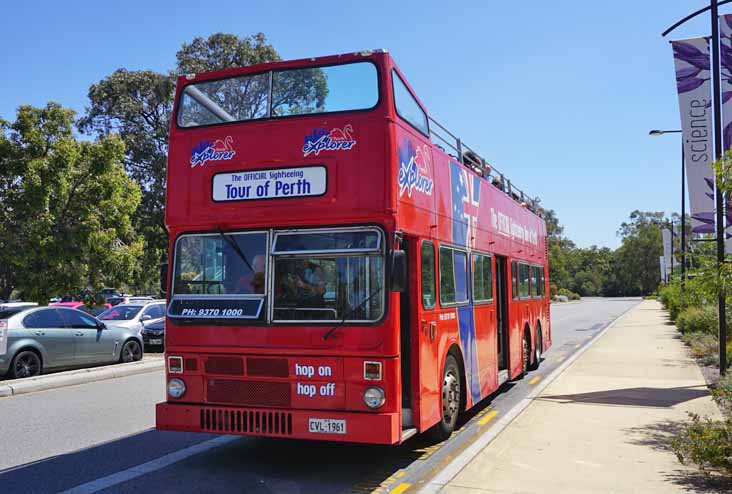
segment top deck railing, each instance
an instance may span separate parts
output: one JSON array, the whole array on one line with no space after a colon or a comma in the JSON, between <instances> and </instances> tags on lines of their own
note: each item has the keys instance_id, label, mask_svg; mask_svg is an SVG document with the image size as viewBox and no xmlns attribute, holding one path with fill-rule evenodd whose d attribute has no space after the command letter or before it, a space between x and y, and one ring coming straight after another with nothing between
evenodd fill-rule
<instances>
[{"instance_id":1,"label":"top deck railing","mask_svg":"<svg viewBox=\"0 0 732 494\"><path fill-rule=\"evenodd\" d=\"M509 179L467 145L457 136L431 117L428 117L430 122L430 135L445 145L436 144L463 165L467 167L490 182L494 186L531 211L541 217L542 216L538 198L532 198L522 190L512 184ZM446 135L442 135L436 128Z\"/></svg>"}]
</instances>

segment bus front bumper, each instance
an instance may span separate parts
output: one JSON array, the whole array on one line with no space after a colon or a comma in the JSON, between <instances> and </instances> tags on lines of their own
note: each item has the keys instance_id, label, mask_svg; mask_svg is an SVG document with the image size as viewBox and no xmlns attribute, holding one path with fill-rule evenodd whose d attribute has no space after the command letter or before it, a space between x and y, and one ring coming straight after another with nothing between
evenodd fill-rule
<instances>
[{"instance_id":1,"label":"bus front bumper","mask_svg":"<svg viewBox=\"0 0 732 494\"><path fill-rule=\"evenodd\" d=\"M261 436L317 440L385 444L395 444L401 442L401 426L399 413L367 413L306 410L226 407L164 402L156 405L156 429L161 430Z\"/></svg>"}]
</instances>

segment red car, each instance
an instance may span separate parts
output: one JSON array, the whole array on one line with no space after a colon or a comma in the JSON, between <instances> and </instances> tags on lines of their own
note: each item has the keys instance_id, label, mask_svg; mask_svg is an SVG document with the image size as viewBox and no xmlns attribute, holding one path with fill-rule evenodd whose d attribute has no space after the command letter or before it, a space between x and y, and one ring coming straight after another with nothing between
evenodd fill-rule
<instances>
[{"instance_id":1,"label":"red car","mask_svg":"<svg viewBox=\"0 0 732 494\"><path fill-rule=\"evenodd\" d=\"M64 307L76 309L89 313L96 316L103 311L112 307L112 305L108 303L103 304L100 308L93 310L89 310L84 304L84 302L78 301L71 301L67 302L62 302L52 303L48 306Z\"/></svg>"}]
</instances>

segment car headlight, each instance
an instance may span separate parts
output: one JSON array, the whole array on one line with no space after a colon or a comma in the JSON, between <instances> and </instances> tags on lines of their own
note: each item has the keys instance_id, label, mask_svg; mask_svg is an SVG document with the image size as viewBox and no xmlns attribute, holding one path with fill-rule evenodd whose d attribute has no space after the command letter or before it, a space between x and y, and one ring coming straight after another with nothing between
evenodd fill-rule
<instances>
[{"instance_id":1,"label":"car headlight","mask_svg":"<svg viewBox=\"0 0 732 494\"><path fill-rule=\"evenodd\" d=\"M375 409L380 407L384 404L385 400L385 394L382 388L376 387L371 387L366 389L363 396L364 402L369 408Z\"/></svg>"},{"instance_id":2,"label":"car headlight","mask_svg":"<svg viewBox=\"0 0 732 494\"><path fill-rule=\"evenodd\" d=\"M186 387L184 381L177 378L173 378L168 381L167 389L168 395L172 397L177 399L182 397L186 391Z\"/></svg>"}]
</instances>

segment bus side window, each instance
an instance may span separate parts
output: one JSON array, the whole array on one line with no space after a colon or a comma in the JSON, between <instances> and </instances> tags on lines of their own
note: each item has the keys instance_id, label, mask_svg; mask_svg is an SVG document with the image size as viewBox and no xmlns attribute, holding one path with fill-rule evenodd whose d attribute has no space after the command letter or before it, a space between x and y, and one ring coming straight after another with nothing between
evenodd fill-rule
<instances>
[{"instance_id":1,"label":"bus side window","mask_svg":"<svg viewBox=\"0 0 732 494\"><path fill-rule=\"evenodd\" d=\"M540 295L539 290L539 273L538 275L539 268L535 266L531 266L531 292L532 298L539 298Z\"/></svg>"},{"instance_id":2,"label":"bus side window","mask_svg":"<svg viewBox=\"0 0 732 494\"><path fill-rule=\"evenodd\" d=\"M516 261L512 261L512 299L516 300L519 296L518 277L518 266Z\"/></svg>"},{"instance_id":3,"label":"bus side window","mask_svg":"<svg viewBox=\"0 0 732 494\"><path fill-rule=\"evenodd\" d=\"M521 263L519 265L519 288L520 298L523 299L530 298L529 267L527 264Z\"/></svg>"},{"instance_id":4,"label":"bus side window","mask_svg":"<svg viewBox=\"0 0 732 494\"><path fill-rule=\"evenodd\" d=\"M431 309L435 307L436 298L435 294L436 290L435 285L435 256L434 245L428 241L423 241L421 248L421 284L422 304L424 309Z\"/></svg>"},{"instance_id":5,"label":"bus side window","mask_svg":"<svg viewBox=\"0 0 732 494\"><path fill-rule=\"evenodd\" d=\"M459 303L464 303L468 301L468 292L467 288L468 278L467 254L465 252L441 246L439 250L440 293L440 301L442 305Z\"/></svg>"}]
</instances>

